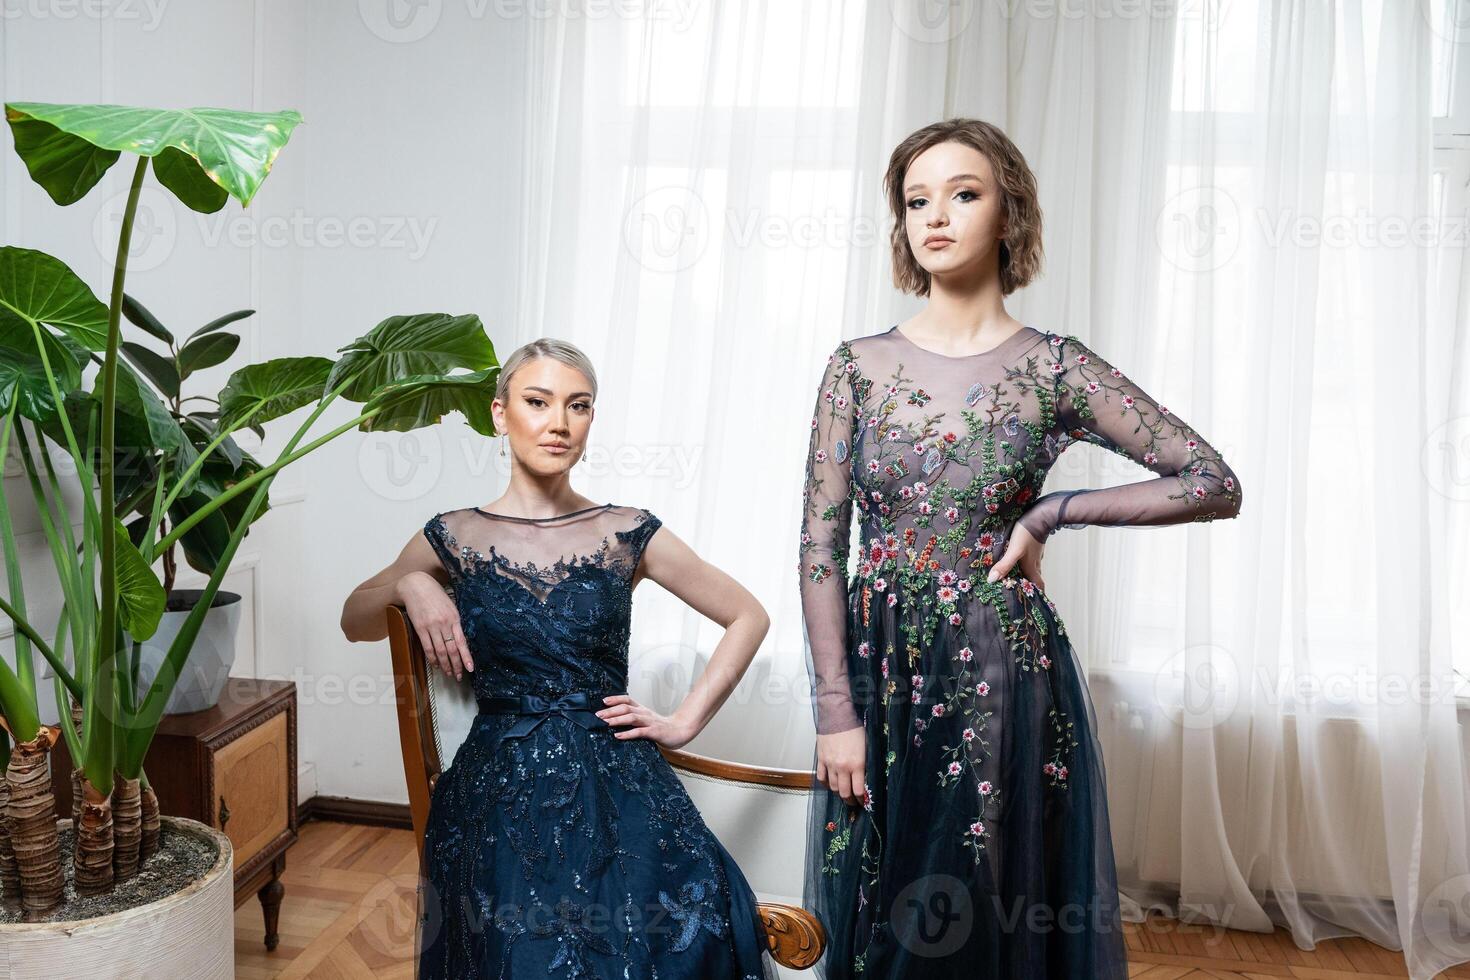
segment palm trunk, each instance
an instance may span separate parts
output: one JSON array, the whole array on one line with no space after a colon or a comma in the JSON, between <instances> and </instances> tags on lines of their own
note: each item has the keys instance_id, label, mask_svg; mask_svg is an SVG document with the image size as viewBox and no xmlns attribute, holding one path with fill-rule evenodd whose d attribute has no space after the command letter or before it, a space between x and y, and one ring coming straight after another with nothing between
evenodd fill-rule
<instances>
[{"instance_id":1,"label":"palm trunk","mask_svg":"<svg viewBox=\"0 0 1470 980\"><path fill-rule=\"evenodd\" d=\"M74 828L79 827L81 818L81 806L83 798L83 770L80 766L71 770L71 812L72 824Z\"/></svg>"},{"instance_id":2,"label":"palm trunk","mask_svg":"<svg viewBox=\"0 0 1470 980\"><path fill-rule=\"evenodd\" d=\"M113 818L114 849L112 855L113 868L119 883L136 875L140 866L141 820L141 805L138 779L123 779L121 772L115 772L113 793L111 802Z\"/></svg>"},{"instance_id":3,"label":"palm trunk","mask_svg":"<svg viewBox=\"0 0 1470 980\"><path fill-rule=\"evenodd\" d=\"M112 806L111 800L94 787L89 781L83 780L84 799L81 806L81 820L75 827L73 857L75 890L78 895L93 895L111 891L114 881L113 856L114 848Z\"/></svg>"},{"instance_id":4,"label":"palm trunk","mask_svg":"<svg viewBox=\"0 0 1470 980\"><path fill-rule=\"evenodd\" d=\"M141 803L141 830L140 863L145 861L159 849L160 831L160 812L157 798L151 786L143 786L140 793Z\"/></svg>"},{"instance_id":5,"label":"palm trunk","mask_svg":"<svg viewBox=\"0 0 1470 980\"><path fill-rule=\"evenodd\" d=\"M11 907L19 907L20 903L21 885L18 867L14 855L11 824L8 811L9 793L8 780L0 778L0 902Z\"/></svg>"},{"instance_id":6,"label":"palm trunk","mask_svg":"<svg viewBox=\"0 0 1470 980\"><path fill-rule=\"evenodd\" d=\"M16 741L6 773L9 791L8 812L11 825L13 845L20 878L22 903L26 912L45 913L61 903L63 894L63 882L55 802L50 786L49 751L60 733L57 727L42 725L34 739L27 741Z\"/></svg>"},{"instance_id":7,"label":"palm trunk","mask_svg":"<svg viewBox=\"0 0 1470 980\"><path fill-rule=\"evenodd\" d=\"M71 815L74 829L80 827L81 811L81 805L83 798L83 770L80 765L81 759L73 760L76 764L71 773ZM73 697L71 701L71 712L74 728L80 741L83 734L83 706Z\"/></svg>"}]
</instances>

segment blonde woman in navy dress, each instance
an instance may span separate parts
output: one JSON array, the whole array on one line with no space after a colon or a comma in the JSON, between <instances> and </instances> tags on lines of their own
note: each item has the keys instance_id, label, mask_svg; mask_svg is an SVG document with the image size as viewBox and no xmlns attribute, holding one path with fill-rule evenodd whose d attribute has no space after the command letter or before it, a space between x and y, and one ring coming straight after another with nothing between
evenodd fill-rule
<instances>
[{"instance_id":1,"label":"blonde woman in navy dress","mask_svg":"<svg viewBox=\"0 0 1470 980\"><path fill-rule=\"evenodd\" d=\"M1002 300L1037 275L1041 258L1041 214L1031 170L1005 133L982 121L957 119L920 129L894 149L884 184L894 220L891 247L897 287L928 299L915 317L835 347L821 376L811 424L800 547L801 595L815 696L817 793L811 810L805 902L827 927L829 946L815 973L829 980L1123 980L1127 973L1101 754L1085 678L1041 574L1043 545L1055 530L1093 525L1155 526L1234 517L1242 492L1234 472L1205 439L1077 337L1013 320ZM1158 475L1121 487L1040 493L1048 471L1067 446L1079 440L1109 448ZM860 545L849 557L849 531L856 522Z\"/></svg>"},{"instance_id":2,"label":"blonde woman in navy dress","mask_svg":"<svg viewBox=\"0 0 1470 980\"><path fill-rule=\"evenodd\" d=\"M735 687L769 627L766 613L750 591L702 559L646 509L592 501L572 489L569 473L587 445L597 392L595 372L583 353L565 341L537 340L512 353L502 367L491 412L514 457L509 486L495 502L435 514L391 566L356 589L342 618L349 639L379 639L386 635L385 606L403 603L428 658L449 676L472 684L480 709L467 738L434 786L424 845L416 942L420 978L645 978L649 980L773 980L776 976L750 885L703 820L658 745L679 749L701 731ZM707 666L677 710L664 717L627 693L632 591L645 579L653 580L726 629Z\"/></svg>"}]
</instances>

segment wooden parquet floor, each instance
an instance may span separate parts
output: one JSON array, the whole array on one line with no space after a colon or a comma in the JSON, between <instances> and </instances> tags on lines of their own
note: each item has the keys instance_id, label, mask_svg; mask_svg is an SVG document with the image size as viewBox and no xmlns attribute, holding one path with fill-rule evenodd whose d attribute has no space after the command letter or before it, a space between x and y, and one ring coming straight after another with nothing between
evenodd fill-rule
<instances>
[{"instance_id":1,"label":"wooden parquet floor","mask_svg":"<svg viewBox=\"0 0 1470 980\"><path fill-rule=\"evenodd\" d=\"M267 954L263 942L263 919L259 903L253 899L236 910L236 963L238 980L315 978L319 980L412 980L414 897L417 862L411 831L314 820L301 825L299 842L288 852L277 949ZM1284 930L1272 935L1197 927L1162 918L1143 924L1127 923L1131 980L1267 980L1274 977L1301 980L1384 980L1407 977L1401 954L1358 939L1327 941L1311 952L1299 950ZM1470 966L1460 966L1441 975L1446 980L1470 980Z\"/></svg>"}]
</instances>

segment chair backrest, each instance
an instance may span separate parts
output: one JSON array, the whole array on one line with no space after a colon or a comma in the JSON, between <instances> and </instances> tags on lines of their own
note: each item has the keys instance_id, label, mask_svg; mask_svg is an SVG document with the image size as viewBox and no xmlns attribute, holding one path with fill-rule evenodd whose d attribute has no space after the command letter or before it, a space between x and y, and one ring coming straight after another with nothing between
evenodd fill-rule
<instances>
[{"instance_id":1,"label":"chair backrest","mask_svg":"<svg viewBox=\"0 0 1470 980\"><path fill-rule=\"evenodd\" d=\"M785 967L804 971L819 959L825 946L825 932L815 915L799 906L807 799L815 775L809 772L767 769L716 760L660 746L714 834L734 857L759 896L792 901L759 901L758 906L774 961ZM470 684L449 682L440 672L429 668L403 606L389 605L387 613L401 745L415 839L421 859L432 788L468 734L478 708Z\"/></svg>"}]
</instances>

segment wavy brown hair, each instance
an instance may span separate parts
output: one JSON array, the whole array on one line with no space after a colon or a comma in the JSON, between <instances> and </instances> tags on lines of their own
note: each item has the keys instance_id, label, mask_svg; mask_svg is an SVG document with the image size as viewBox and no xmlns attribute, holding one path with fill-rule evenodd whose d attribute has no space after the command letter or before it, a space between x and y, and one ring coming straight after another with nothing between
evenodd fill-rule
<instances>
[{"instance_id":1,"label":"wavy brown hair","mask_svg":"<svg viewBox=\"0 0 1470 980\"><path fill-rule=\"evenodd\" d=\"M890 238L894 284L902 291L920 296L929 295L931 276L918 262L909 245L906 229L905 175L911 162L926 149L943 142L956 142L973 148L986 157L1003 194L1006 235L1000 247L1000 278L1004 296L1028 284L1040 271L1043 257L1042 218L1034 175L1017 147L1000 128L979 119L953 118L921 128L904 139L892 152L883 183L895 223Z\"/></svg>"}]
</instances>

